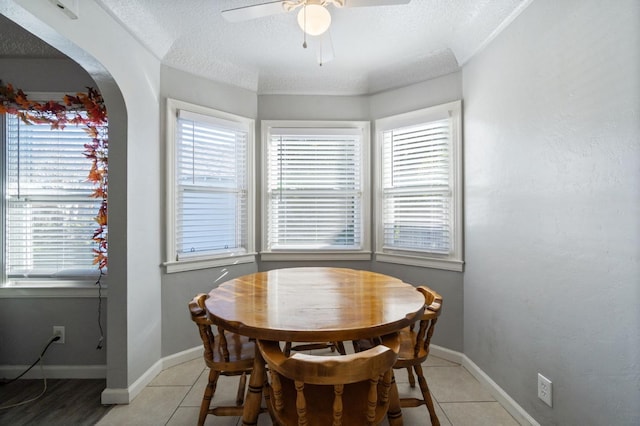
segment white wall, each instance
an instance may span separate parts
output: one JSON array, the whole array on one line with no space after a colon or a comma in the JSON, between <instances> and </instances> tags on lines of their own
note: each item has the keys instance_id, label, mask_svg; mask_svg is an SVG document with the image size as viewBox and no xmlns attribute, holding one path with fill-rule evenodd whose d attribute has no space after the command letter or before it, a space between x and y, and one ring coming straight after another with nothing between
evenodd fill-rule
<instances>
[{"instance_id":1,"label":"white wall","mask_svg":"<svg viewBox=\"0 0 640 426\"><path fill-rule=\"evenodd\" d=\"M480 54L463 68L466 176L466 253L464 329L464 352L542 425L640 425L640 255L640 1L536 0ZM536 376L538 371L553 381L553 409L537 399Z\"/></svg>"}]
</instances>

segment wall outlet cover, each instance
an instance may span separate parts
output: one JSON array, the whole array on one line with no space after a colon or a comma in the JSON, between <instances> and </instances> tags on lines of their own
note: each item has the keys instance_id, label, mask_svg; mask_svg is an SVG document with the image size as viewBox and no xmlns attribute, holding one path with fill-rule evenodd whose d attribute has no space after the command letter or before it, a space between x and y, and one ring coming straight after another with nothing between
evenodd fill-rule
<instances>
[{"instance_id":1,"label":"wall outlet cover","mask_svg":"<svg viewBox=\"0 0 640 426\"><path fill-rule=\"evenodd\" d=\"M548 379L542 375L538 373L538 397L548 405L552 408L552 382Z\"/></svg>"}]
</instances>

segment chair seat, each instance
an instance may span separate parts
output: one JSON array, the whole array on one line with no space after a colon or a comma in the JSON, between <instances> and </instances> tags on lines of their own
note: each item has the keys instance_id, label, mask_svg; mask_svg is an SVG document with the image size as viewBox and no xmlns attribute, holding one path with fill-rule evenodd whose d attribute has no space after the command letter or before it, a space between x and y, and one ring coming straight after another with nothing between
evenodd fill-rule
<instances>
[{"instance_id":1,"label":"chair seat","mask_svg":"<svg viewBox=\"0 0 640 426\"><path fill-rule=\"evenodd\" d=\"M417 334L415 330L412 330L407 327L400 332L400 348L398 354L398 358L394 367L395 368L402 368L413 365L417 362L421 363L427 359L428 354L428 350L421 346L417 354L414 353L416 344Z\"/></svg>"},{"instance_id":2,"label":"chair seat","mask_svg":"<svg viewBox=\"0 0 640 426\"><path fill-rule=\"evenodd\" d=\"M429 352L423 347L419 348L418 354L414 354L417 333L408 327L400 331L400 348L398 354L398 359L394 365L394 369L399 369L413 366L414 364L424 362L427 358ZM362 339L354 342L354 344L358 347L358 351L368 350L376 345L376 343L369 339Z\"/></svg>"},{"instance_id":3,"label":"chair seat","mask_svg":"<svg viewBox=\"0 0 640 426\"><path fill-rule=\"evenodd\" d=\"M209 368L216 368L224 373L233 372L242 372L242 370L251 370L253 366L255 351L255 342L247 337L225 331L226 349L221 342L221 338L215 339L212 352L212 359L205 358L205 362Z\"/></svg>"}]
</instances>

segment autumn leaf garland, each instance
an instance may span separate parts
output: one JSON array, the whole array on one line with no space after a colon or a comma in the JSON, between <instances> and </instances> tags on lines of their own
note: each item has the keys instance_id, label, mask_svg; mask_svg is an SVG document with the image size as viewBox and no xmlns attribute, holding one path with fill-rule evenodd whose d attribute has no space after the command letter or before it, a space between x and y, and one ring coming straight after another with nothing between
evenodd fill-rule
<instances>
[{"instance_id":1,"label":"autumn leaf garland","mask_svg":"<svg viewBox=\"0 0 640 426\"><path fill-rule=\"evenodd\" d=\"M49 124L52 129L63 129L68 125L83 126L92 141L84 145L83 155L92 162L87 180L94 183L94 190L90 197L102 200L99 209L94 219L98 225L92 237L97 246L93 249L94 255L94 263L102 272L107 268L108 262L107 222L108 216L108 148L107 117L106 108L101 94L95 89L89 87L87 93L78 93L74 95L65 95L62 102L51 101L41 102L30 100L26 94L20 89L16 90L11 84L3 85L0 80L0 114L4 113L16 115L26 124Z\"/></svg>"}]
</instances>

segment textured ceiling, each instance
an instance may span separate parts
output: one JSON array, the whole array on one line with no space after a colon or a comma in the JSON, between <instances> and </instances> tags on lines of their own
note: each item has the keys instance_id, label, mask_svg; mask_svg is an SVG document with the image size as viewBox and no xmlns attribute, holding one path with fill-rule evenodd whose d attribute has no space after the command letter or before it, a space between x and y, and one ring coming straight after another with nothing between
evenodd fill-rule
<instances>
[{"instance_id":1,"label":"textured ceiling","mask_svg":"<svg viewBox=\"0 0 640 426\"><path fill-rule=\"evenodd\" d=\"M328 5L333 20L329 31L335 58L319 67L316 45L302 49L303 35L296 21L296 12L284 13L244 22L230 23L221 16L222 10L272 1L267 0L95 0L166 65L198 75L251 90L261 94L370 94L422 81L456 71L533 0L412 0L406 5L340 8ZM28 42L21 38L7 35L6 19L2 18L0 56L17 56L20 50L27 56L57 57L58 52L40 42ZM81 18L83 3L79 1Z\"/></svg>"},{"instance_id":2,"label":"textured ceiling","mask_svg":"<svg viewBox=\"0 0 640 426\"><path fill-rule=\"evenodd\" d=\"M164 63L176 68L262 93L321 94L367 94L403 86L455 71L528 4L530 0L413 0L407 5L342 8L328 7L332 16L330 31L335 58L321 67L317 64L316 49L302 49L303 35L296 21L296 12L279 14L244 22L227 22L221 15L222 10L266 2L268 0L98 0L100 4L123 24Z\"/></svg>"}]
</instances>

